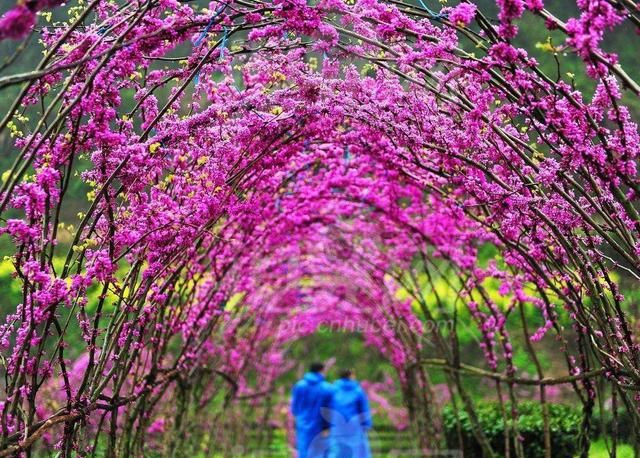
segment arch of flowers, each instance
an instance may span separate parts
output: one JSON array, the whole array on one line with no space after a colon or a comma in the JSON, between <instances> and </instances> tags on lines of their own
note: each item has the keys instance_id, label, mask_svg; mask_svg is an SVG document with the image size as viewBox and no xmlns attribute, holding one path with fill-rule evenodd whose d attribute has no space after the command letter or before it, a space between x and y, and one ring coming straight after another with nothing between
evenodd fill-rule
<instances>
[{"instance_id":1,"label":"arch of flowers","mask_svg":"<svg viewBox=\"0 0 640 458\"><path fill-rule=\"evenodd\" d=\"M216 421L186 407L226 391L227 397L256 396L279 377L285 344L345 316L379 327L363 336L396 367L416 433L425 448L440 444L439 416L430 391L429 367L444 368L453 398L473 417L474 406L461 381L466 377L486 377L514 407L504 415L517 416L516 386L536 386L545 413L547 388L557 383L572 386L584 406L583 431L588 430L595 405L606 395L637 414L640 388L640 353L633 321L624 313L619 281L637 281L640 269L637 157L640 146L637 127L620 98L640 96L640 87L600 45L606 30L640 21L633 1L578 0L580 15L563 22L544 9L543 0L497 0L498 20L491 19L470 2L439 9L393 0L322 1L309 3L296 0L212 2L207 7L177 0L89 1L68 7L69 18L56 26L33 27L37 18L61 11L58 0L21 1L0 19L0 40L21 40L34 32L44 43L45 55L31 72L5 72L0 87L18 94L0 127L14 137L13 166L4 172L0 197L3 237L13 243L9 261L22 299L10 307L0 329L4 394L0 418L0 456L25 453L50 443L70 457L74 450L90 453L101 442L111 455L142 454L154 437L147 431L161 418L169 418L170 447L176 450L187 425L208 429ZM536 15L540 26L562 31L567 40L550 51L578 54L598 89L587 99L560 75L545 75L528 52L512 45L521 15ZM456 334L423 327L454 309L466 310L477 325L485 361L466 361L458 351ZM567 364L564 377L548 378L535 356L541 339L557 339ZM522 379L514 362L514 342L539 367L535 379ZM67 196L73 186L87 189L86 207L69 208ZM532 327L525 318L526 307L535 307L545 325ZM487 281L499 281L500 301L486 291ZM496 247L490 262L479 262L480 248ZM478 427L475 432L487 457L494 453ZM445 283L454 303L443 298L435 283ZM429 337L437 354L423 352L423 338ZM522 456L520 441L512 440L513 455ZM547 455L551 456L549 424L546 416Z\"/></svg>"}]
</instances>

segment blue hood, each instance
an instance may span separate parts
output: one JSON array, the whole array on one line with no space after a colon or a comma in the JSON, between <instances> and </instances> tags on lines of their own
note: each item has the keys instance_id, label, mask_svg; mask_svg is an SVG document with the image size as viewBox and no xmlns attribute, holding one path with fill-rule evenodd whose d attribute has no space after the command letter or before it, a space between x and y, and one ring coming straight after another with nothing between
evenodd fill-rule
<instances>
[{"instance_id":1,"label":"blue hood","mask_svg":"<svg viewBox=\"0 0 640 458\"><path fill-rule=\"evenodd\" d=\"M334 384L334 388L335 387L340 390L347 391L358 389L360 386L358 382L350 379L343 379L345 378L337 380Z\"/></svg>"},{"instance_id":2,"label":"blue hood","mask_svg":"<svg viewBox=\"0 0 640 458\"><path fill-rule=\"evenodd\" d=\"M311 385L314 385L323 381L324 381L324 377L322 374L315 372L307 372L303 377L304 380Z\"/></svg>"}]
</instances>

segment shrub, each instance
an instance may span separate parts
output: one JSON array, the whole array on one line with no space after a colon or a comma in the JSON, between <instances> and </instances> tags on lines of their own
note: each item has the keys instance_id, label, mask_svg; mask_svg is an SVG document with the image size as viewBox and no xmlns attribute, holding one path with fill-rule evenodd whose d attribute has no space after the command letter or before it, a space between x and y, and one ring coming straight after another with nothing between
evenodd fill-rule
<instances>
[{"instance_id":1,"label":"shrub","mask_svg":"<svg viewBox=\"0 0 640 458\"><path fill-rule=\"evenodd\" d=\"M633 420L631 413L625 410L621 410L618 412L617 425L617 437L619 441L631 443L633 442L635 433ZM611 437L616 429L612 413L608 410L604 415L605 430L606 434ZM595 438L602 438L602 433L600 419L598 418L594 418L593 433Z\"/></svg>"},{"instance_id":2,"label":"shrub","mask_svg":"<svg viewBox=\"0 0 640 458\"><path fill-rule=\"evenodd\" d=\"M574 408L565 405L555 404L549 404L551 439L553 454L554 458L570 458L574 456L577 450L577 438L582 417L581 412ZM523 440L525 456L529 458L544 457L544 424L541 405L533 402L523 402L518 404L517 428ZM480 425L493 449L499 455L504 456L505 448L505 423L499 402L479 404L476 410ZM462 434L464 457L481 457L482 453L480 445L473 434L471 423L467 412L459 409L458 414ZM452 449L458 449L460 445L458 440L456 414L451 406L446 406L443 412L443 421L447 446ZM506 404L506 410L510 413L510 405Z\"/></svg>"}]
</instances>

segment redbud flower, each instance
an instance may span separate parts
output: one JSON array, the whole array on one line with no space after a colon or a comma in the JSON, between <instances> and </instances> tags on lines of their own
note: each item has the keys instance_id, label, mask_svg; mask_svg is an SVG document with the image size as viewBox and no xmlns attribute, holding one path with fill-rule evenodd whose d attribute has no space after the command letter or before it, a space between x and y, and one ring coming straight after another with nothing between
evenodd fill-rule
<instances>
[{"instance_id":1,"label":"redbud flower","mask_svg":"<svg viewBox=\"0 0 640 458\"><path fill-rule=\"evenodd\" d=\"M35 12L25 6L21 5L14 8L5 13L0 19L0 40L6 39L6 38L15 40L23 38L32 30L36 22L36 16Z\"/></svg>"}]
</instances>

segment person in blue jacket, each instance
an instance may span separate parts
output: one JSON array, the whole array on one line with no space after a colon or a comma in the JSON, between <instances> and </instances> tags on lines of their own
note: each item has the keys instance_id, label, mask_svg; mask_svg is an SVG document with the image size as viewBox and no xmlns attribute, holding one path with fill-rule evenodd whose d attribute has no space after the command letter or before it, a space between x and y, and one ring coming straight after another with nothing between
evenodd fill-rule
<instances>
[{"instance_id":1,"label":"person in blue jacket","mask_svg":"<svg viewBox=\"0 0 640 458\"><path fill-rule=\"evenodd\" d=\"M298 458L325 458L328 447L328 437L329 423L327 417L322 415L322 411L329 408L332 396L332 386L324 378L322 374L324 367L323 363L313 363L307 373L294 386L292 391L291 410L295 418L296 436L296 446L298 453Z\"/></svg>"},{"instance_id":2,"label":"person in blue jacket","mask_svg":"<svg viewBox=\"0 0 640 458\"><path fill-rule=\"evenodd\" d=\"M355 379L351 370L345 370L340 375L340 379L333 384L334 389L330 406L331 417L330 442L331 458L371 458L371 453L367 433L372 427L372 420L367 397L360 385Z\"/></svg>"}]
</instances>

